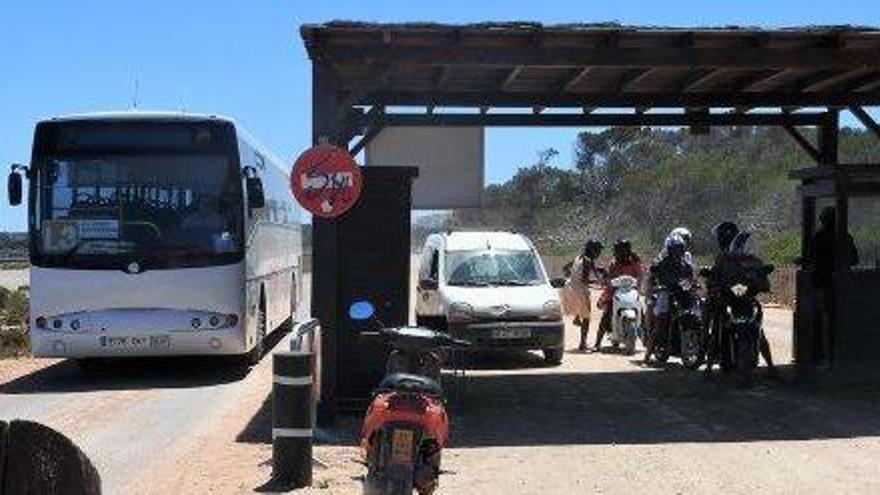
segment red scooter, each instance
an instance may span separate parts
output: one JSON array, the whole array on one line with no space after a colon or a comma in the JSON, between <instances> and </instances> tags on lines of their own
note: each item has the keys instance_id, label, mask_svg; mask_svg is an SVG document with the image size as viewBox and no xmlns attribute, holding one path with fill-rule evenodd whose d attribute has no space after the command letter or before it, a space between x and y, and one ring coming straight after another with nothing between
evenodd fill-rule
<instances>
[{"instance_id":1,"label":"red scooter","mask_svg":"<svg viewBox=\"0 0 880 495\"><path fill-rule=\"evenodd\" d=\"M364 482L364 494L411 494L414 488L419 495L431 495L437 487L440 471L441 452L449 440L449 423L440 382L441 364L440 349L447 347L464 347L470 344L444 333L418 327L382 328L379 333L391 348L386 367L386 375L377 388L362 425L360 436L360 444L368 472ZM361 301L350 306L349 314L354 321L374 320L375 309L369 302Z\"/></svg>"}]
</instances>

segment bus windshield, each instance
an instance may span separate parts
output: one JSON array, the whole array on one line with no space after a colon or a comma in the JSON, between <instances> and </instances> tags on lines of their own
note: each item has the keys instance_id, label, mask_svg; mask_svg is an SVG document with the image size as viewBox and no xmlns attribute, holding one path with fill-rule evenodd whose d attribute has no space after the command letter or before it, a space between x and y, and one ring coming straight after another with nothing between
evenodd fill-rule
<instances>
[{"instance_id":1,"label":"bus windshield","mask_svg":"<svg viewBox=\"0 0 880 495\"><path fill-rule=\"evenodd\" d=\"M530 251L484 250L470 250L466 251L447 251L445 267L447 276L447 284L453 286L505 286L538 285L544 283L544 279L534 254Z\"/></svg>"},{"instance_id":2,"label":"bus windshield","mask_svg":"<svg viewBox=\"0 0 880 495\"><path fill-rule=\"evenodd\" d=\"M169 261L203 259L240 252L242 244L242 206L240 181L228 156L221 154L200 153L140 152L133 153L92 153L50 156L43 160L37 172L37 201L35 205L34 246L39 254L64 265L93 264L97 259L131 258Z\"/></svg>"}]
</instances>

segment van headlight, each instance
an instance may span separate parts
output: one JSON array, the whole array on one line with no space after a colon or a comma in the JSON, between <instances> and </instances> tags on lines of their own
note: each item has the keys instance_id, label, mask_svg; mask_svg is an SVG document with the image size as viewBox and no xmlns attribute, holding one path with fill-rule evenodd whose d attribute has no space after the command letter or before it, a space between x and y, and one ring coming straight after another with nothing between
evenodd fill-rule
<instances>
[{"instance_id":1,"label":"van headlight","mask_svg":"<svg viewBox=\"0 0 880 495\"><path fill-rule=\"evenodd\" d=\"M449 306L448 317L448 321L453 323L466 322L474 321L474 312L473 308L470 304L463 302L454 302Z\"/></svg>"},{"instance_id":2,"label":"van headlight","mask_svg":"<svg viewBox=\"0 0 880 495\"><path fill-rule=\"evenodd\" d=\"M545 302L543 306L542 319L547 320L557 321L562 318L562 314L560 302L556 300L552 300Z\"/></svg>"},{"instance_id":3,"label":"van headlight","mask_svg":"<svg viewBox=\"0 0 880 495\"><path fill-rule=\"evenodd\" d=\"M734 296L738 297L742 297L746 295L748 291L748 287L743 284L736 284L732 286L731 285L730 290Z\"/></svg>"}]
</instances>

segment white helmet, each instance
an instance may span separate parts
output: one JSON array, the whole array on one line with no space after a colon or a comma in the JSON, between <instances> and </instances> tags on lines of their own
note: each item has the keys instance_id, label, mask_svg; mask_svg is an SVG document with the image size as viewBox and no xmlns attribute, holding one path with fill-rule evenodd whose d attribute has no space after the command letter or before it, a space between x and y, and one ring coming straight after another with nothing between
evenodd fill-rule
<instances>
[{"instance_id":1,"label":"white helmet","mask_svg":"<svg viewBox=\"0 0 880 495\"><path fill-rule=\"evenodd\" d=\"M687 228L683 227L677 227L670 232L670 236L674 235L678 236L685 242L686 246L690 247L692 238L691 232Z\"/></svg>"}]
</instances>

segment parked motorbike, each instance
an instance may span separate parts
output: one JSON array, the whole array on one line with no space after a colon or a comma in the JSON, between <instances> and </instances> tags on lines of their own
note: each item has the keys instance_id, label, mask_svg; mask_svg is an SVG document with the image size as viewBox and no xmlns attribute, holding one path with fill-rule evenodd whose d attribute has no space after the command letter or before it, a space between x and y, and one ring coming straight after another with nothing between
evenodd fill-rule
<instances>
[{"instance_id":1,"label":"parked motorbike","mask_svg":"<svg viewBox=\"0 0 880 495\"><path fill-rule=\"evenodd\" d=\"M364 484L364 494L387 495L411 494L414 488L419 495L428 495L434 492L438 484L442 451L449 439L448 417L440 383L441 373L440 349L469 346L468 342L456 339L445 333L418 327L385 328L376 320L381 337L391 348L386 367L386 375L378 386L365 416L360 435L360 445L368 471ZM375 309L369 302L359 301L352 305L349 312L351 319L361 321L374 320Z\"/></svg>"},{"instance_id":2,"label":"parked motorbike","mask_svg":"<svg viewBox=\"0 0 880 495\"><path fill-rule=\"evenodd\" d=\"M669 323L666 335L657 336L655 343L655 354L659 362L666 362L672 356L679 357L683 365L689 369L697 369L703 363L705 356L701 313L702 309L702 301L698 293L698 284L692 278L683 278L674 286L657 288L667 291L669 295Z\"/></svg>"},{"instance_id":3,"label":"parked motorbike","mask_svg":"<svg viewBox=\"0 0 880 495\"><path fill-rule=\"evenodd\" d=\"M638 290L638 279L625 275L612 279L610 283L614 291L612 301L611 333L610 337L612 344L616 347L622 345L628 354L632 354L635 349L636 338L640 332L644 314L644 302Z\"/></svg>"},{"instance_id":4,"label":"parked motorbike","mask_svg":"<svg viewBox=\"0 0 880 495\"><path fill-rule=\"evenodd\" d=\"M760 291L761 281L776 268L772 265L764 265L751 270L743 269L738 273L726 276L723 285L719 286L723 310L718 316L716 326L719 364L724 374L735 372L739 379L746 384L751 378L751 374L758 364L759 348L763 330L763 309L757 297ZM711 270L706 270L707 276L712 276Z\"/></svg>"}]
</instances>

